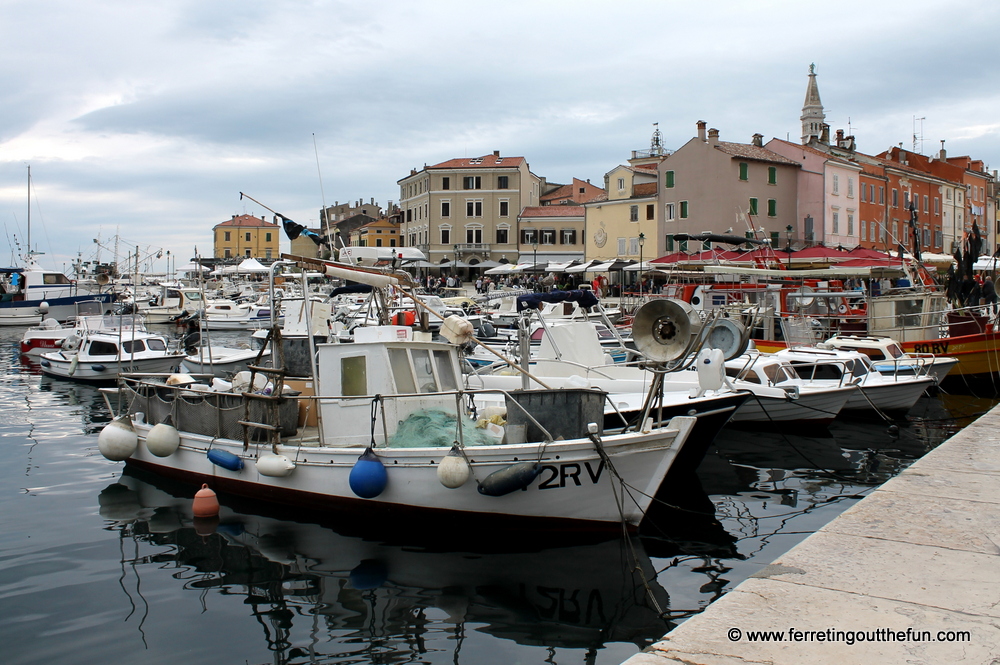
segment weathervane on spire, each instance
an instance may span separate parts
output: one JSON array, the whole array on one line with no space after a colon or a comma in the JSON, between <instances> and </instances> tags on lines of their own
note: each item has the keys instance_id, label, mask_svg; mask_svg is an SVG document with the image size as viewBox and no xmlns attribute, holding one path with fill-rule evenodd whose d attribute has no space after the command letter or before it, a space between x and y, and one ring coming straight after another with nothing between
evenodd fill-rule
<instances>
[{"instance_id":1,"label":"weathervane on spire","mask_svg":"<svg viewBox=\"0 0 1000 665\"><path fill-rule=\"evenodd\" d=\"M654 130L651 141L651 155L661 155L663 150L662 135L658 127L658 122L653 123L655 129Z\"/></svg>"},{"instance_id":2,"label":"weathervane on spire","mask_svg":"<svg viewBox=\"0 0 1000 665\"><path fill-rule=\"evenodd\" d=\"M813 63L810 64L809 73L810 75L814 75L815 73L815 64Z\"/></svg>"}]
</instances>

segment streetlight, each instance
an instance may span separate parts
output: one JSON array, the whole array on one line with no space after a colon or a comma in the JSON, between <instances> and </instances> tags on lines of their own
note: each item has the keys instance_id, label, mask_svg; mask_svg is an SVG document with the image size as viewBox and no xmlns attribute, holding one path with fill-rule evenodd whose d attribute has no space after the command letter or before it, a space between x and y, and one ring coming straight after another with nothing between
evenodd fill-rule
<instances>
[{"instance_id":1,"label":"streetlight","mask_svg":"<svg viewBox=\"0 0 1000 665\"><path fill-rule=\"evenodd\" d=\"M786 233L787 239L786 250L788 254L788 265L790 268L792 250L791 245L791 238L793 230L792 224L791 226L790 224L786 226Z\"/></svg>"},{"instance_id":2,"label":"streetlight","mask_svg":"<svg viewBox=\"0 0 1000 665\"><path fill-rule=\"evenodd\" d=\"M640 232L638 236L639 257L640 259L639 266L639 298L641 302L642 296L642 281L643 265L642 267L643 259L643 249L645 238L644 233Z\"/></svg>"}]
</instances>

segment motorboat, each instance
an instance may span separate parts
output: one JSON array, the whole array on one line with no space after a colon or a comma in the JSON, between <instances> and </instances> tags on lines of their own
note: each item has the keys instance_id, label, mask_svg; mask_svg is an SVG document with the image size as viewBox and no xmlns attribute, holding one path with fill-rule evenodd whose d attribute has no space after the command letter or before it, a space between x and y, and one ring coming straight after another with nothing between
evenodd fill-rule
<instances>
[{"instance_id":1,"label":"motorboat","mask_svg":"<svg viewBox=\"0 0 1000 665\"><path fill-rule=\"evenodd\" d=\"M817 344L817 347L860 351L870 358L874 369L884 374L891 375L904 374L920 376L924 375L931 376L939 384L960 361L957 357L927 353L905 352L897 341L889 337L883 336L855 335L837 335Z\"/></svg>"},{"instance_id":2,"label":"motorboat","mask_svg":"<svg viewBox=\"0 0 1000 665\"><path fill-rule=\"evenodd\" d=\"M176 371L185 357L183 353L171 350L165 337L147 331L139 318L126 315L106 315L98 317L85 317L79 326L65 341L59 350L40 354L41 373L54 377L93 382L113 382L122 372L167 372Z\"/></svg>"},{"instance_id":3,"label":"motorboat","mask_svg":"<svg viewBox=\"0 0 1000 665\"><path fill-rule=\"evenodd\" d=\"M44 353L61 348L65 340L75 332L84 317L100 316L104 314L108 304L98 300L88 300L75 303L77 314L65 323L61 323L54 318L46 318L37 326L31 327L26 330L19 344L19 350L22 355L29 356L38 356ZM104 320L100 319L98 323Z\"/></svg>"},{"instance_id":4,"label":"motorboat","mask_svg":"<svg viewBox=\"0 0 1000 665\"><path fill-rule=\"evenodd\" d=\"M182 371L194 374L210 374L222 378L228 378L256 363L266 366L269 362L270 349L255 349L248 347L230 347L207 345L198 347L187 352L182 362Z\"/></svg>"},{"instance_id":5,"label":"motorboat","mask_svg":"<svg viewBox=\"0 0 1000 665\"><path fill-rule=\"evenodd\" d=\"M62 272L45 270L32 261L22 268L0 268L0 326L40 325L45 317L61 322L68 321L77 315L76 303L95 300L109 306L115 297L111 292L94 294L81 290Z\"/></svg>"},{"instance_id":6,"label":"motorboat","mask_svg":"<svg viewBox=\"0 0 1000 665\"><path fill-rule=\"evenodd\" d=\"M855 384L857 389L844 406L843 411L856 411L904 414L914 405L926 389L936 384L935 379L927 375L899 374L885 374L874 369L868 355L857 351L830 349L811 346L798 346L791 348L783 349L774 354L791 363L800 377L812 382L826 383L832 385Z\"/></svg>"}]
</instances>

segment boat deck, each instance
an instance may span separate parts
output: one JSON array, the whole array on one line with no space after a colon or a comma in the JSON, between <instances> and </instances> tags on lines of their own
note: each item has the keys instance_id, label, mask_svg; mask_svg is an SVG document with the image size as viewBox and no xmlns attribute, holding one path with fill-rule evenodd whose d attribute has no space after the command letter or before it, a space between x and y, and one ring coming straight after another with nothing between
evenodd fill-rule
<instances>
[{"instance_id":1,"label":"boat deck","mask_svg":"<svg viewBox=\"0 0 1000 665\"><path fill-rule=\"evenodd\" d=\"M775 561L747 579L700 614L686 621L657 643L626 661L626 665L769 663L775 665L809 663L1000 663L1000 515L1000 407L996 407Z\"/></svg>"}]
</instances>

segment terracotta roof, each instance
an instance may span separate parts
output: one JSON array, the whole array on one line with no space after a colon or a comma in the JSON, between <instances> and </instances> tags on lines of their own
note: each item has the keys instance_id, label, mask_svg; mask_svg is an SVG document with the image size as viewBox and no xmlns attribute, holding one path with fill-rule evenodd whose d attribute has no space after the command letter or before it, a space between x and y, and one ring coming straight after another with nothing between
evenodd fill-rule
<instances>
[{"instance_id":1,"label":"terracotta roof","mask_svg":"<svg viewBox=\"0 0 1000 665\"><path fill-rule=\"evenodd\" d=\"M581 206L538 206L534 207L525 207L521 212L519 217L581 217L585 215L585 209Z\"/></svg>"},{"instance_id":2,"label":"terracotta roof","mask_svg":"<svg viewBox=\"0 0 1000 665\"><path fill-rule=\"evenodd\" d=\"M752 160L782 164L794 166L800 166L800 163L784 157L768 149L750 144L744 144L720 141L715 147L721 151L736 157Z\"/></svg>"},{"instance_id":3,"label":"terracotta roof","mask_svg":"<svg viewBox=\"0 0 1000 665\"><path fill-rule=\"evenodd\" d=\"M639 164L641 165L636 165L632 167L635 170L650 171L655 173L657 170L657 164Z\"/></svg>"},{"instance_id":4,"label":"terracotta roof","mask_svg":"<svg viewBox=\"0 0 1000 665\"><path fill-rule=\"evenodd\" d=\"M493 154L489 154L481 157L453 159L427 167L429 169L458 169L477 168L518 167L526 161L523 157L517 157L497 156Z\"/></svg>"},{"instance_id":5,"label":"terracotta roof","mask_svg":"<svg viewBox=\"0 0 1000 665\"><path fill-rule=\"evenodd\" d=\"M574 192L574 187L570 184L566 185L563 185L540 197L540 200L544 201L557 199L567 197L572 197Z\"/></svg>"},{"instance_id":6,"label":"terracotta roof","mask_svg":"<svg viewBox=\"0 0 1000 665\"><path fill-rule=\"evenodd\" d=\"M215 228L222 226L253 227L277 227L278 225L254 216L243 214L235 217L219 224Z\"/></svg>"},{"instance_id":7,"label":"terracotta roof","mask_svg":"<svg viewBox=\"0 0 1000 665\"><path fill-rule=\"evenodd\" d=\"M637 183L633 184L633 197L643 197L656 195L658 184L657 182L653 182L649 183Z\"/></svg>"}]
</instances>

